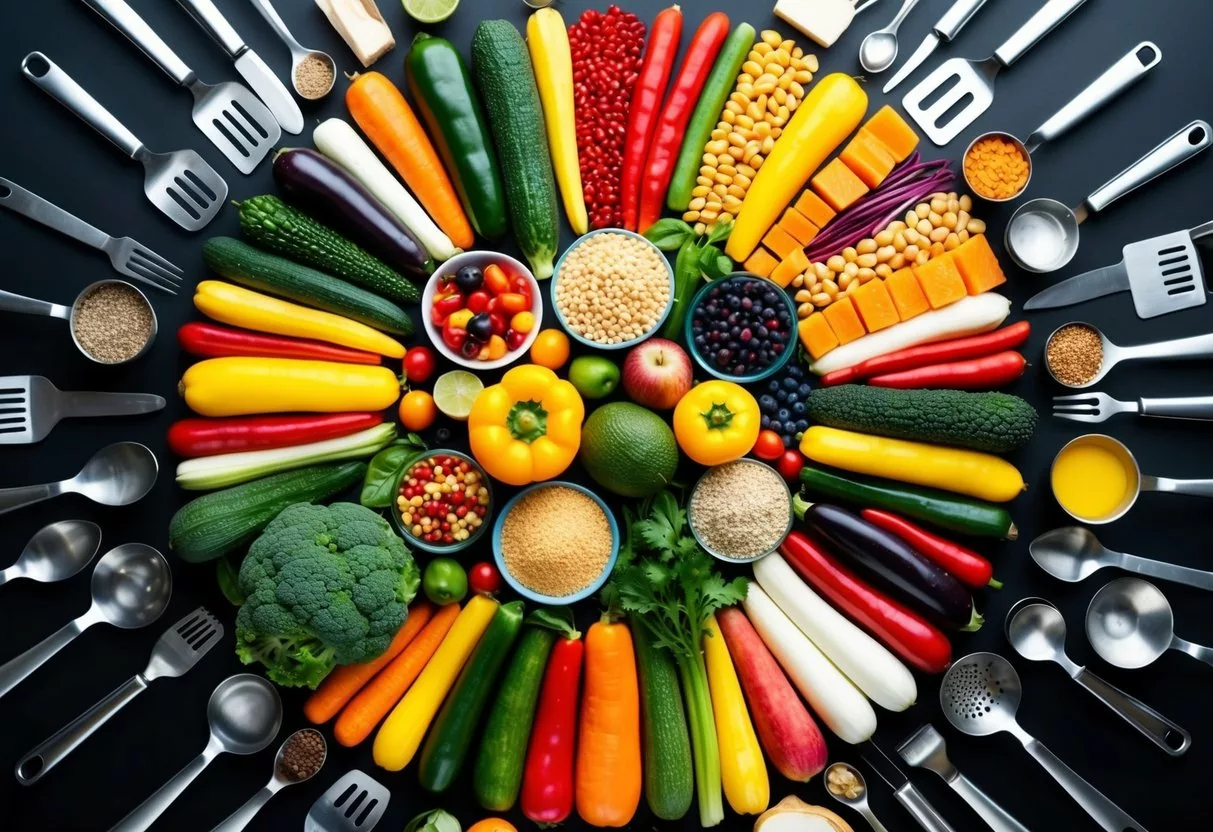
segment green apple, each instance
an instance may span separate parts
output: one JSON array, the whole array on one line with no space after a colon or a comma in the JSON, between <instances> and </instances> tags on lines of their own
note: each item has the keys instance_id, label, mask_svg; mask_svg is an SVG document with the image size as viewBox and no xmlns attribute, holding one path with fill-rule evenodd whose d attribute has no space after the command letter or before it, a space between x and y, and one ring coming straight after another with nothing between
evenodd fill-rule
<instances>
[{"instance_id":1,"label":"green apple","mask_svg":"<svg viewBox=\"0 0 1213 832\"><path fill-rule=\"evenodd\" d=\"M589 399L599 399L610 395L620 381L620 369L613 361L601 356L588 355L576 358L570 366L568 376L569 380L583 397Z\"/></svg>"}]
</instances>

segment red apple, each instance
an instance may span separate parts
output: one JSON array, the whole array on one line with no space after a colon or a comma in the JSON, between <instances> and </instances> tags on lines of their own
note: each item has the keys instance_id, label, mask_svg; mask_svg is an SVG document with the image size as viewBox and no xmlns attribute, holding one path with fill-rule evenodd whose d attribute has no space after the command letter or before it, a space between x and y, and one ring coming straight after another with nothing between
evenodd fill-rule
<instances>
[{"instance_id":1,"label":"red apple","mask_svg":"<svg viewBox=\"0 0 1213 832\"><path fill-rule=\"evenodd\" d=\"M686 352L674 341L661 338L652 338L632 349L628 355L622 368L622 384L628 395L638 404L656 410L672 409L693 384L693 371L691 361Z\"/></svg>"}]
</instances>

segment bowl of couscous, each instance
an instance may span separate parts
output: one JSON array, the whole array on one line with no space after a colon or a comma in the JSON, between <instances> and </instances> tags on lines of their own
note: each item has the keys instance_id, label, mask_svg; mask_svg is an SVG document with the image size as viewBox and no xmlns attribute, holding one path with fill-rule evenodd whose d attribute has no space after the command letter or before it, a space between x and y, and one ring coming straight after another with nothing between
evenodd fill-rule
<instances>
[{"instance_id":1,"label":"bowl of couscous","mask_svg":"<svg viewBox=\"0 0 1213 832\"><path fill-rule=\"evenodd\" d=\"M601 588L615 565L619 549L619 530L611 511L602 499L584 487L566 481L547 481L530 486L510 500L499 513L493 529L493 547L496 564L505 580L519 595L535 603L550 605L568 605L588 597Z\"/></svg>"},{"instance_id":2,"label":"bowl of couscous","mask_svg":"<svg viewBox=\"0 0 1213 832\"><path fill-rule=\"evenodd\" d=\"M708 469L693 487L688 502L687 521L692 533L703 549L717 559L729 563L751 563L769 555L777 549L792 528L794 514L791 491L782 476L772 467L755 459L744 457Z\"/></svg>"},{"instance_id":3,"label":"bowl of couscous","mask_svg":"<svg viewBox=\"0 0 1213 832\"><path fill-rule=\"evenodd\" d=\"M477 462L466 454L453 450L439 449L424 452L403 469L397 482L395 502L390 511L393 524L409 545L431 553L450 554L462 551L480 539L489 525L493 504L491 481Z\"/></svg>"},{"instance_id":4,"label":"bowl of couscous","mask_svg":"<svg viewBox=\"0 0 1213 832\"><path fill-rule=\"evenodd\" d=\"M623 229L606 228L590 232L574 242L557 261L551 284L552 308L563 329L573 338L586 346L603 350L617 350L631 347L653 335L662 327L673 306L675 290L674 271L664 253L643 236Z\"/></svg>"}]
</instances>

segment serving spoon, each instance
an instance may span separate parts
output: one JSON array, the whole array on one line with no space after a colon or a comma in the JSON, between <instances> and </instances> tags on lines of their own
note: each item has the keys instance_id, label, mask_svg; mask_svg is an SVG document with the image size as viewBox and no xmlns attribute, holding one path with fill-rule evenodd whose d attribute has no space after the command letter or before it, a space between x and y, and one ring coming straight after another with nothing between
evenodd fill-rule
<instances>
[{"instance_id":1,"label":"serving spoon","mask_svg":"<svg viewBox=\"0 0 1213 832\"><path fill-rule=\"evenodd\" d=\"M900 25L920 0L904 0L902 6L892 21L885 27L870 33L863 40L860 47L860 63L867 72L880 73L891 67L896 60L899 49L897 35Z\"/></svg>"},{"instance_id":2,"label":"serving spoon","mask_svg":"<svg viewBox=\"0 0 1213 832\"><path fill-rule=\"evenodd\" d=\"M108 506L124 506L132 504L143 498L154 486L158 473L158 462L152 451L142 444L131 442L119 442L101 449L89 460L75 477L58 482L28 486L0 489L0 514L19 509L67 493L80 494L97 503Z\"/></svg>"},{"instance_id":3,"label":"serving spoon","mask_svg":"<svg viewBox=\"0 0 1213 832\"><path fill-rule=\"evenodd\" d=\"M102 540L101 528L94 523L81 520L64 520L44 526L31 538L14 564L0 572L0 585L16 579L24 578L40 582L55 582L64 580L77 574L91 561L98 551Z\"/></svg>"},{"instance_id":4,"label":"serving spoon","mask_svg":"<svg viewBox=\"0 0 1213 832\"><path fill-rule=\"evenodd\" d=\"M1091 531L1083 527L1071 526L1052 530L1037 537L1029 546L1030 556L1042 569L1057 579L1071 583L1078 583L1104 567L1114 567L1139 574L1213 591L1213 573L1115 551L1105 547Z\"/></svg>"}]
</instances>

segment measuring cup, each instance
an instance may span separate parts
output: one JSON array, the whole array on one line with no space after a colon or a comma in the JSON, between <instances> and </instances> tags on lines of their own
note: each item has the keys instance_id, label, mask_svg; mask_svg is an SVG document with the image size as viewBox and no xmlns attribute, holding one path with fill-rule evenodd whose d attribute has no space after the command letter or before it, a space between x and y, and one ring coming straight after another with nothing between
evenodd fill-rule
<instances>
[{"instance_id":1,"label":"measuring cup","mask_svg":"<svg viewBox=\"0 0 1213 832\"><path fill-rule=\"evenodd\" d=\"M1101 658L1115 666L1127 669L1137 669L1149 665L1171 648L1213 665L1213 648L1193 643L1174 635L1174 614L1164 594L1152 584L1139 578L1126 577L1114 580L1099 590L1092 599L1086 615L1086 630L1088 639Z\"/></svg>"},{"instance_id":2,"label":"measuring cup","mask_svg":"<svg viewBox=\"0 0 1213 832\"><path fill-rule=\"evenodd\" d=\"M337 76L335 60L326 52L308 48L299 43L269 0L253 0L253 4L262 16L288 48L292 56L291 78L293 87L297 95L308 100L318 100L325 97L331 90ZM313 56L327 65L333 80L324 91L316 95L305 95L298 84L298 70L302 62Z\"/></svg>"},{"instance_id":3,"label":"measuring cup","mask_svg":"<svg viewBox=\"0 0 1213 832\"><path fill-rule=\"evenodd\" d=\"M157 334L158 324L154 310L144 293L128 282L112 279L108 279L95 282L85 287L78 295L70 307L47 302L6 291L0 289L0 311L6 311L47 316L69 321L69 330L75 345L82 355L96 363L108 366L124 364L142 357L151 347ZM76 337L76 317L82 302L94 291L109 284L116 284L127 288L136 293L146 307L151 318L151 330L147 341L139 352L127 359L115 362L105 361L90 354Z\"/></svg>"},{"instance_id":4,"label":"measuring cup","mask_svg":"<svg viewBox=\"0 0 1213 832\"><path fill-rule=\"evenodd\" d=\"M1113 343L1094 325L1084 322L1071 322L1061 325L1051 333L1046 343L1044 364L1051 377L1060 385L1074 389L1083 389L1091 387L1100 381L1118 364L1124 361L1150 359L1186 359L1213 358L1213 333L1172 340L1129 346L1120 346ZM1101 340L1102 360L1098 372L1089 380L1080 384L1067 383L1056 376L1048 361L1048 346L1061 330L1074 325L1086 327L1094 331Z\"/></svg>"},{"instance_id":5,"label":"measuring cup","mask_svg":"<svg viewBox=\"0 0 1213 832\"><path fill-rule=\"evenodd\" d=\"M1210 145L1213 128L1204 120L1196 120L1181 129L1088 196L1074 210L1053 199L1038 198L1025 203L1015 211L1007 225L1004 238L1005 248L1017 265L1029 272L1044 273L1056 271L1070 262L1079 247L1079 227L1088 217L1201 152Z\"/></svg>"},{"instance_id":6,"label":"measuring cup","mask_svg":"<svg viewBox=\"0 0 1213 832\"><path fill-rule=\"evenodd\" d=\"M1099 110L1110 101L1142 78L1161 61L1161 50L1152 42L1146 41L1137 45L1043 123L1024 141L1009 133L1001 131L990 131L977 136L969 146L962 158L967 158L977 143L993 138L1000 138L1016 146L1028 164L1028 174L1021 188L1014 194L1004 197L980 197L988 202L1007 202L1018 198L1027 190L1033 171L1031 154L1046 142L1056 139ZM966 182L973 193L980 193L969 178L967 167L962 165Z\"/></svg>"}]
</instances>

